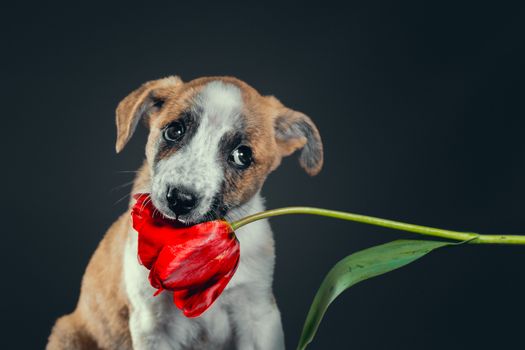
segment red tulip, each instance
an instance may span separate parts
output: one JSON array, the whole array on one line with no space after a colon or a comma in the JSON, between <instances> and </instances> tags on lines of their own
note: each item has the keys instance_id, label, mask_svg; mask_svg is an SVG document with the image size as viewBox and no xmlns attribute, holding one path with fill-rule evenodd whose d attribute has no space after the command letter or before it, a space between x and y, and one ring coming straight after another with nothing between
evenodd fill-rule
<instances>
[{"instance_id":1,"label":"red tulip","mask_svg":"<svg viewBox=\"0 0 525 350\"><path fill-rule=\"evenodd\" d=\"M138 194L133 197L138 200L132 210L133 227L138 233L138 255L140 263L150 270L149 279L152 286L157 289L156 295L165 290L173 291L174 304L188 317L197 317L207 310L222 292L234 274L239 263L240 251L240 246L232 228L229 223L223 220L204 222L190 227L184 226L177 221L166 218L158 212L151 202L149 194Z\"/></svg>"}]
</instances>

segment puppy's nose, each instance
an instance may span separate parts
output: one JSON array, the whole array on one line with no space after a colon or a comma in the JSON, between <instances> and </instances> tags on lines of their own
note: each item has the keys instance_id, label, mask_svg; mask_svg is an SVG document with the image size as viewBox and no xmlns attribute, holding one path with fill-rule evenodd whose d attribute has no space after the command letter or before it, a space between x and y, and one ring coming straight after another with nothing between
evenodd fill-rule
<instances>
[{"instance_id":1,"label":"puppy's nose","mask_svg":"<svg viewBox=\"0 0 525 350\"><path fill-rule=\"evenodd\" d=\"M168 204L169 208L177 215L183 215L189 213L196 206L197 202L197 198L192 192L185 189L172 188L167 191L166 197Z\"/></svg>"}]
</instances>

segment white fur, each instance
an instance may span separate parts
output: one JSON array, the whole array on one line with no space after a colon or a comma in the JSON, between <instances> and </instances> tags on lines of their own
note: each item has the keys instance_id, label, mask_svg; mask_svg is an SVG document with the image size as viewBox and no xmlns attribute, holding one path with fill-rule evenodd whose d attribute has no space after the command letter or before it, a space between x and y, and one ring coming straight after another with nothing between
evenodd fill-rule
<instances>
[{"instance_id":1,"label":"white fur","mask_svg":"<svg viewBox=\"0 0 525 350\"><path fill-rule=\"evenodd\" d=\"M223 293L201 317L190 319L185 317L172 302L172 293L166 291L153 298L154 289L148 283L148 270L139 264L137 257L137 233L131 229L124 256L124 281L131 305L130 328L134 349L221 349L231 344L242 350L275 350L284 349L284 339L279 312L272 294L272 285L274 265L274 245L273 236L268 222L264 220L253 223L238 230L237 234L241 247L240 263L236 273ZM233 85L215 81L207 84L195 98L194 105L199 111L200 124L191 141L167 159L159 161L153 172L152 184L141 190L152 193L153 204L167 216L171 213L164 202L167 186L180 186L189 187L196 191L201 198L198 206L186 220L197 219L206 213L223 180L223 171L220 160L219 141L224 134L238 126L243 105L241 91ZM240 208L226 214L229 221L264 210L263 200L258 193Z\"/></svg>"},{"instance_id":2,"label":"white fur","mask_svg":"<svg viewBox=\"0 0 525 350\"><path fill-rule=\"evenodd\" d=\"M207 84L204 88L196 97L194 103L194 109L200 111L199 116L200 120L198 129L190 142L170 157L159 161L154 172L152 186L152 202L166 216L172 215L166 204L165 195L168 187L185 187L194 190L200 197L198 206L189 215L180 217L181 221L194 221L208 212L214 196L220 188L223 178L223 171L219 157L224 156L219 153L218 145L221 138L226 132L233 130L239 124L243 103L240 89L232 84L226 84L220 81L214 81Z\"/></svg>"},{"instance_id":3,"label":"white fur","mask_svg":"<svg viewBox=\"0 0 525 350\"><path fill-rule=\"evenodd\" d=\"M241 256L238 270L223 293L203 315L197 318L187 318L173 305L171 292L164 292L156 297L152 296L155 291L148 283L148 270L139 264L137 258L137 233L131 229L124 255L124 281L131 305L130 328L134 349L221 349L231 344L242 350L275 350L284 349L284 339L279 312L272 294L272 285L274 262L274 245L272 232L267 221L263 220L251 224L238 230L237 234L241 247ZM238 211L249 214L264 210L263 199L257 194ZM231 212L229 216L238 216L239 213Z\"/></svg>"}]
</instances>

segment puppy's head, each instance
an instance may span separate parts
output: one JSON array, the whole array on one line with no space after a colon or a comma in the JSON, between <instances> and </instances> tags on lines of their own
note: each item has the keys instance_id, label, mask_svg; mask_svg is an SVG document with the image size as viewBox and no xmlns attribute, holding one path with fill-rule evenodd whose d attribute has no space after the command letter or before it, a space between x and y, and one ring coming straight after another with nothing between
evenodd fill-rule
<instances>
[{"instance_id":1,"label":"puppy's head","mask_svg":"<svg viewBox=\"0 0 525 350\"><path fill-rule=\"evenodd\" d=\"M317 128L306 115L287 108L272 96L261 96L256 90L239 80L229 77L218 77L202 78L185 83L179 77L169 77L146 83L126 97L118 106L116 115L117 135L116 151L120 152L131 137L140 119L144 119L150 130L146 150L147 161L151 172L151 196L153 203L164 215L189 224L224 216L226 212L242 205L259 191L268 174L280 164L282 158L301 148L300 163L308 174L315 175L320 171L323 161L322 143Z\"/></svg>"}]
</instances>

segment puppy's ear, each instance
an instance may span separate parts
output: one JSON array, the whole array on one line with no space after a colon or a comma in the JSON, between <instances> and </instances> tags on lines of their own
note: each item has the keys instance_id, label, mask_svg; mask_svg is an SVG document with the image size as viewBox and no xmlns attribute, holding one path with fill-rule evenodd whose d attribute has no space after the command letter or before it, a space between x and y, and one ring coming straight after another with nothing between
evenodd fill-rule
<instances>
[{"instance_id":1,"label":"puppy's ear","mask_svg":"<svg viewBox=\"0 0 525 350\"><path fill-rule=\"evenodd\" d=\"M171 76L166 78L147 82L124 98L119 104L116 110L116 121L117 131L116 152L118 153L123 149L132 136L140 119L149 117L153 113L161 109L163 104L169 93L170 88L182 84L182 80L176 76Z\"/></svg>"},{"instance_id":2,"label":"puppy's ear","mask_svg":"<svg viewBox=\"0 0 525 350\"><path fill-rule=\"evenodd\" d=\"M276 141L282 157L288 156L297 150L302 149L299 158L300 165L304 168L307 173L312 176L317 175L321 169L323 164L323 146L318 129L308 116L302 113L283 107L277 118L274 120L274 124Z\"/></svg>"}]
</instances>

